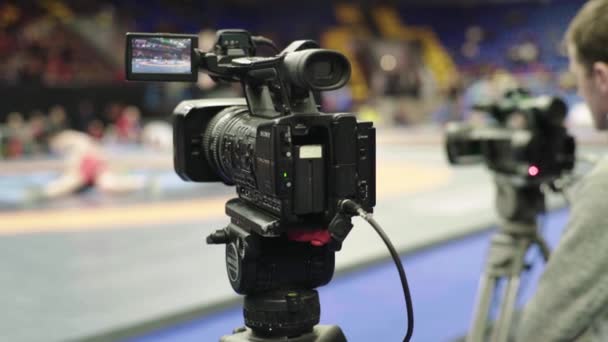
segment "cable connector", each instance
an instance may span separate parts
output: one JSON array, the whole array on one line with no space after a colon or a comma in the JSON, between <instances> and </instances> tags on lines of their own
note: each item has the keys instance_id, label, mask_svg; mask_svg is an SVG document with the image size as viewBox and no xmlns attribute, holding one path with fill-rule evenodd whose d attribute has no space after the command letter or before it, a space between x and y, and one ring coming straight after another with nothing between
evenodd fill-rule
<instances>
[{"instance_id":1,"label":"cable connector","mask_svg":"<svg viewBox=\"0 0 608 342\"><path fill-rule=\"evenodd\" d=\"M339 207L340 211L353 216L360 216L366 220L367 221L372 218L372 214L367 212L357 203L352 200L348 199L344 199L339 202Z\"/></svg>"},{"instance_id":2,"label":"cable connector","mask_svg":"<svg viewBox=\"0 0 608 342\"><path fill-rule=\"evenodd\" d=\"M361 207L359 204L349 199L343 199L345 200L340 200L338 204L339 210L345 213L350 214L354 216L358 216L358 211Z\"/></svg>"}]
</instances>

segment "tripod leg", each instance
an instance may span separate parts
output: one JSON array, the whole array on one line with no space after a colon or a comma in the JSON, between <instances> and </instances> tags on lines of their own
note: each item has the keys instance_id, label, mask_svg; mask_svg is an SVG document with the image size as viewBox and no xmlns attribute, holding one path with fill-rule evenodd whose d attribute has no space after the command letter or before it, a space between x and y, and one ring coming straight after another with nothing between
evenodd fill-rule
<instances>
[{"instance_id":1,"label":"tripod leg","mask_svg":"<svg viewBox=\"0 0 608 342\"><path fill-rule=\"evenodd\" d=\"M494 342L506 342L510 332L515 305L520 284L520 276L516 275L508 280L507 286L503 303L496 325L493 331L491 341Z\"/></svg>"},{"instance_id":2,"label":"tripod leg","mask_svg":"<svg viewBox=\"0 0 608 342\"><path fill-rule=\"evenodd\" d=\"M480 280L478 292L479 296L476 301L476 304L474 312L473 320L466 339L466 342L481 342L485 340L485 334L487 326L488 316L493 293L496 287L497 281L496 277L492 276L487 270Z\"/></svg>"},{"instance_id":3,"label":"tripod leg","mask_svg":"<svg viewBox=\"0 0 608 342\"><path fill-rule=\"evenodd\" d=\"M495 328L493 332L491 341L496 342L507 342L511 330L514 310L521 281L521 274L524 268L526 254L534 239L529 236L517 237L513 242L510 265L505 276L507 283L504 298L499 315L496 322Z\"/></svg>"},{"instance_id":4,"label":"tripod leg","mask_svg":"<svg viewBox=\"0 0 608 342\"><path fill-rule=\"evenodd\" d=\"M544 239L540 236L537 233L535 240L535 241L538 245L541 251L541 253L546 264L548 261L550 253L550 249L548 245Z\"/></svg>"}]
</instances>

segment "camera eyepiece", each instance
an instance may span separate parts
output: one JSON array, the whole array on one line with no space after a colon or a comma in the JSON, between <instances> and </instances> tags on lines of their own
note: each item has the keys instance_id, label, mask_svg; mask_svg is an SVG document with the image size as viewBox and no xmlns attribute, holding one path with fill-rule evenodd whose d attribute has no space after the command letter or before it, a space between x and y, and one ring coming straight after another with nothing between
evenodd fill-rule
<instances>
[{"instance_id":1,"label":"camera eyepiece","mask_svg":"<svg viewBox=\"0 0 608 342\"><path fill-rule=\"evenodd\" d=\"M563 125L565 119L568 111L568 105L561 99L556 97L544 96L529 99L527 103L525 102L522 108L534 113L542 122L554 126L559 126Z\"/></svg>"},{"instance_id":2,"label":"camera eyepiece","mask_svg":"<svg viewBox=\"0 0 608 342\"><path fill-rule=\"evenodd\" d=\"M284 65L288 76L293 84L301 88L317 91L325 91L338 89L342 87L350 80L351 70L350 64L345 56L336 51L324 49L307 49L305 50L288 53L284 60Z\"/></svg>"}]
</instances>

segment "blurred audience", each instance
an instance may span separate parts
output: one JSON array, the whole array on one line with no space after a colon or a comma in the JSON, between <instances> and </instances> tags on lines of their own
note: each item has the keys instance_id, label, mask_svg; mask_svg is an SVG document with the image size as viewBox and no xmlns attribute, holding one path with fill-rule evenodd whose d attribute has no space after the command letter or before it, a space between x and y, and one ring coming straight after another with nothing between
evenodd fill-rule
<instances>
[{"instance_id":1,"label":"blurred audience","mask_svg":"<svg viewBox=\"0 0 608 342\"><path fill-rule=\"evenodd\" d=\"M64 12L49 9L44 7L44 3L26 1L22 3L8 1L0 6L0 57L0 83L29 86L61 86L79 84L86 84L92 81L112 81L115 74L114 70L119 67L103 60L93 46L80 36L76 30L67 21L70 16L68 8L64 6Z\"/></svg>"},{"instance_id":2,"label":"blurred audience","mask_svg":"<svg viewBox=\"0 0 608 342\"><path fill-rule=\"evenodd\" d=\"M362 75L370 91L363 100L352 95L353 86L323 95L322 103L324 111L354 111L380 125L411 125L431 123L441 124L451 120L475 120L477 116L471 109L475 102L493 98L509 87L523 86L537 93L552 93L565 97L573 107L580 102L566 72L565 58L555 39L561 35L552 29L552 23L572 15L567 4L546 6L538 20L525 19L538 12L531 4L529 14L524 8L505 13L500 5L474 9L489 19L474 23L455 20L446 31L443 18L450 9L437 8L426 20L432 27L421 29L411 26L407 38L380 37L367 27L358 27L369 23L352 23L354 32L368 32L353 37L337 35L358 51L348 56L353 59L353 75ZM0 3L0 86L54 89L83 88L104 85L114 88L118 82L123 82L124 31L199 32L199 47L206 51L212 49L215 37L214 30L200 30L200 17L194 14L203 12L205 3L174 3L153 0L144 8L134 0L110 0L85 2L73 0L58 0L47 2L6 0ZM39 144L45 134L70 128L85 132L99 140L134 143L139 141L143 123L151 120L153 115L167 117L176 104L183 99L239 96L240 88L217 83L201 72L198 84L176 83L141 83L128 85L141 88L140 99L117 101L92 91L93 96L73 97L73 103L60 102L52 107L36 104L32 107L3 109L0 113L0 154L6 158L43 153L45 148ZM438 75L436 57L425 42L430 34L435 34L458 67L457 79L442 83ZM295 38L278 24L256 29L283 45ZM309 38L316 39L332 29L333 22L325 22L306 32L299 32ZM398 13L407 21L417 22L417 10L408 8L408 12ZM337 9L328 5L323 11L335 12L335 20L339 21ZM578 116L586 116L585 111L577 109ZM584 117L570 122L586 122ZM49 108L41 112L34 108Z\"/></svg>"},{"instance_id":3,"label":"blurred audience","mask_svg":"<svg viewBox=\"0 0 608 342\"><path fill-rule=\"evenodd\" d=\"M123 142L138 142L141 130L140 123L140 118L141 116L140 111L137 107L133 106L128 106L123 109L121 114L115 122L116 126L116 130L118 141Z\"/></svg>"},{"instance_id":4,"label":"blurred audience","mask_svg":"<svg viewBox=\"0 0 608 342\"><path fill-rule=\"evenodd\" d=\"M48 137L71 128L76 128L94 140L132 144L138 144L142 142L141 135L142 129L140 109L136 106L132 105L125 106L118 103L109 103L104 116L98 115L90 101L83 100L79 109L79 113L76 117L81 120L75 125L69 125L65 108L60 105L52 106L47 112L39 110L32 111L26 119L23 114L16 112L8 114L5 122L0 122L0 159L11 159L34 156L49 153ZM149 139L156 139L152 135Z\"/></svg>"}]
</instances>

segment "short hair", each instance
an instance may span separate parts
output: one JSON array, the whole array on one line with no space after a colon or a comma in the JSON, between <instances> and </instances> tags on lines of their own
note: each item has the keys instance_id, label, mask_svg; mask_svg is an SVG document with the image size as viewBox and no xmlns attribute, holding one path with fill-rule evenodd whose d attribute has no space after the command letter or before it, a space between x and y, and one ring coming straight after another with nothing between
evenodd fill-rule
<instances>
[{"instance_id":1,"label":"short hair","mask_svg":"<svg viewBox=\"0 0 608 342\"><path fill-rule=\"evenodd\" d=\"M590 72L595 62L608 62L608 0L589 0L577 14L570 24L566 34L566 42L574 47L575 51L575 56L570 56L575 58Z\"/></svg>"}]
</instances>

